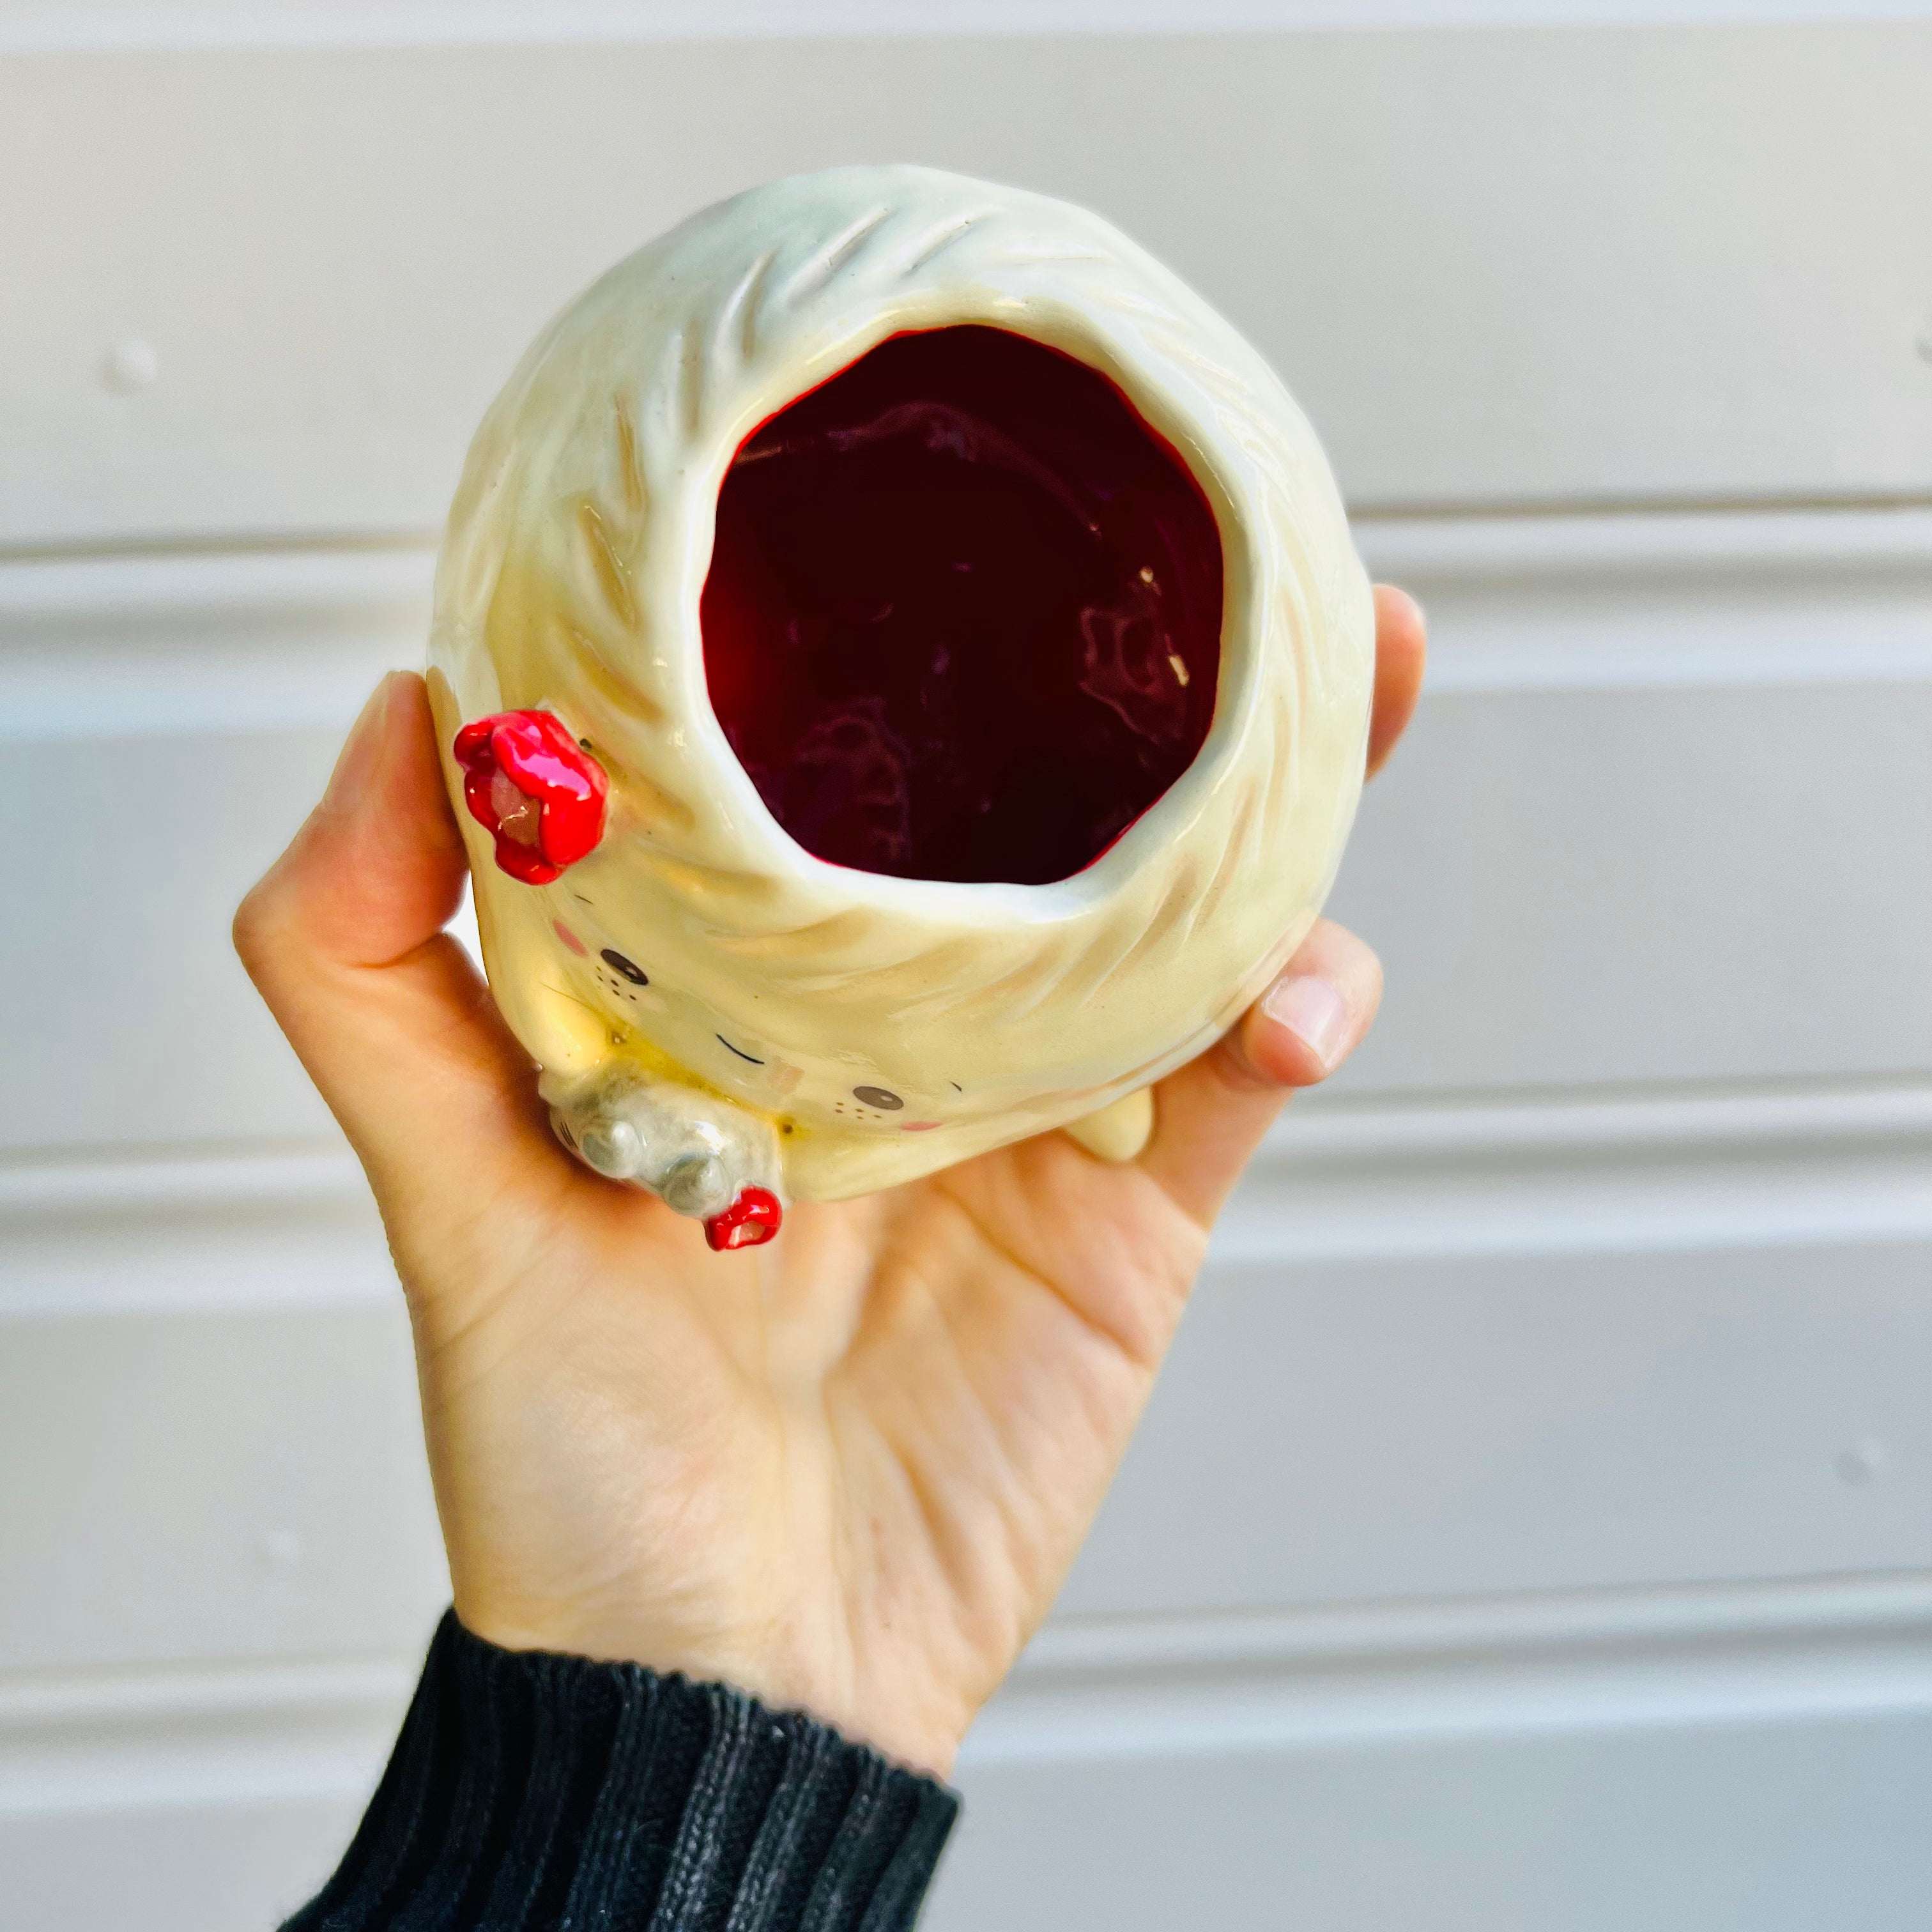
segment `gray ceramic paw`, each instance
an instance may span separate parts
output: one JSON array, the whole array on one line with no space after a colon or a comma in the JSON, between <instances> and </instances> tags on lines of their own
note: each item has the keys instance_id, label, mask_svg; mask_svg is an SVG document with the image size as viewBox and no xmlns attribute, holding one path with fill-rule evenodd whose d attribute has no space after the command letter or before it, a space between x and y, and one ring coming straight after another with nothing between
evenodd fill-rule
<instances>
[{"instance_id":1,"label":"gray ceramic paw","mask_svg":"<svg viewBox=\"0 0 1932 1932\"><path fill-rule=\"evenodd\" d=\"M545 1072L539 1087L560 1139L598 1174L648 1189L680 1214L707 1220L729 1208L748 1186L778 1191L779 1166L775 1136L768 1124L754 1114L692 1088L605 1070L572 1080Z\"/></svg>"}]
</instances>

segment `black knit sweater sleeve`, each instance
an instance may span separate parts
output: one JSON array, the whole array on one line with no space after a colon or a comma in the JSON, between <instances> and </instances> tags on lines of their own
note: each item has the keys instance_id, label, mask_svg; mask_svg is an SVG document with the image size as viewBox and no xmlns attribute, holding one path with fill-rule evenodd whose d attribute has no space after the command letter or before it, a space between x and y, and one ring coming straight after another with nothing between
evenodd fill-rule
<instances>
[{"instance_id":1,"label":"black knit sweater sleeve","mask_svg":"<svg viewBox=\"0 0 1932 1932\"><path fill-rule=\"evenodd\" d=\"M774 1712L732 1688L569 1656L502 1651L464 1630L451 1612L442 1620L390 1763L341 1866L316 1898L286 1922L286 1932L897 1932L911 1926L959 1807L953 1792L798 1713Z\"/></svg>"}]
</instances>

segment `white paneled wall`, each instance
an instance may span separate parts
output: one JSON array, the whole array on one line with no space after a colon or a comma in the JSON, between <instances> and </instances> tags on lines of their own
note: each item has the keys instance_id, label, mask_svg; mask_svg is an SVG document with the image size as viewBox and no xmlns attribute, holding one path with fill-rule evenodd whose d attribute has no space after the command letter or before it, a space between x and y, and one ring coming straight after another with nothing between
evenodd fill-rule
<instances>
[{"instance_id":1,"label":"white paneled wall","mask_svg":"<svg viewBox=\"0 0 1932 1932\"><path fill-rule=\"evenodd\" d=\"M868 154L958 165L1088 200L1168 254L1266 344L1329 437L1372 565L1424 597L1436 636L1432 695L1364 812L1336 898L1390 969L1383 1024L1346 1076L1284 1122L1231 1213L1161 1392L1056 1616L968 1744L968 1816L930 1915L935 1932L1232 1927L1455 1932L1912 1932L1932 1917L1932 26L1411 30L710 41L584 40L584 9L497 8L481 47L416 8L418 46L191 46L277 38L275 8L124 4L73 10L82 40L171 40L171 50L0 54L0 688L11 805L0 1046L0 1932L245 1932L298 1900L333 1860L380 1762L444 1592L401 1311L357 1172L226 949L232 905L312 802L341 731L380 668L419 657L435 527L472 421L528 334L607 260L704 199L772 172ZM7 1L0 46L58 43L64 16Z\"/></svg>"},{"instance_id":2,"label":"white paneled wall","mask_svg":"<svg viewBox=\"0 0 1932 1932\"><path fill-rule=\"evenodd\" d=\"M10 352L0 366L0 537L26 543L242 532L425 530L438 524L474 420L541 322L608 262L698 205L796 166L889 156L962 168L1062 193L1110 212L1197 284L1275 358L1328 437L1352 498L1362 506L1913 494L1932 476L1932 386L1919 340L1932 322L1932 25L1876 26L737 42L16 56L0 74L0 326Z\"/></svg>"}]
</instances>

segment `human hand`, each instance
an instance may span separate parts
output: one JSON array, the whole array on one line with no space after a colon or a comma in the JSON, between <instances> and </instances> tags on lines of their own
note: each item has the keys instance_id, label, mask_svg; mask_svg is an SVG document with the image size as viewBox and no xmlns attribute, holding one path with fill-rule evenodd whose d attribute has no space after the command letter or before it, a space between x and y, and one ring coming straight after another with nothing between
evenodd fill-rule
<instances>
[{"instance_id":1,"label":"human hand","mask_svg":"<svg viewBox=\"0 0 1932 1932\"><path fill-rule=\"evenodd\" d=\"M966 1729L1052 1604L1145 1404L1224 1199L1290 1090L1325 1078L1366 1032L1380 997L1380 967L1360 940L1324 921L1231 1034L1156 1089L1155 1134L1138 1160L1105 1163L1054 1132L865 1199L791 1208L776 1241L714 1256L696 1223L584 1169L554 1142L529 1062L446 924L461 898L466 857L446 798L423 682L396 673L370 699L317 809L238 911L235 940L249 971L360 1156L380 1207L413 1323L430 1465L460 1621L499 1646L568 1652L733 1682L777 1706L796 1706L912 1765L944 1775ZM1398 591L1377 591L1377 665L1369 770L1388 757L1415 704L1425 648L1420 611Z\"/></svg>"}]
</instances>

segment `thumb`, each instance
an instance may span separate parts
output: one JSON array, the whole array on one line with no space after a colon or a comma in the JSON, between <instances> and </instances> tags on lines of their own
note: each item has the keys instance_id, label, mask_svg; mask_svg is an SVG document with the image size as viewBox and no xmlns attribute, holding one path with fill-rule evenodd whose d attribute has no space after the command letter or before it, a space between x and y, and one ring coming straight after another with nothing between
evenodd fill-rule
<instances>
[{"instance_id":1,"label":"thumb","mask_svg":"<svg viewBox=\"0 0 1932 1932\"><path fill-rule=\"evenodd\" d=\"M234 922L235 944L245 967L383 1196L406 1172L424 1172L423 1150L485 1171L528 1150L531 1136L554 1154L531 1097L529 1061L503 1024L466 954L442 930L460 902L467 862L438 766L434 726L422 678L392 672L378 686L352 730L322 800L286 850L244 899Z\"/></svg>"}]
</instances>

